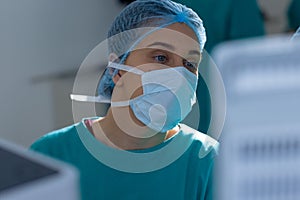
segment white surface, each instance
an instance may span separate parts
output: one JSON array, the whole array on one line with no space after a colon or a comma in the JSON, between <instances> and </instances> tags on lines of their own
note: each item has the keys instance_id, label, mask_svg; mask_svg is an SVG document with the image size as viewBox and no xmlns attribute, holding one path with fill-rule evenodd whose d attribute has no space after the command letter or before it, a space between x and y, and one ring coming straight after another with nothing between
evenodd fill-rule
<instances>
[{"instance_id":1,"label":"white surface","mask_svg":"<svg viewBox=\"0 0 300 200\"><path fill-rule=\"evenodd\" d=\"M296 77L300 77L300 43L290 42L288 37L250 40L224 44L217 49L214 54L224 80L227 93L227 113L225 125L220 142L221 146L216 169L216 181L218 188L216 192L219 200L291 200L300 199L300 193L299 189L300 183L300 133L300 82Z\"/></svg>"},{"instance_id":2,"label":"white surface","mask_svg":"<svg viewBox=\"0 0 300 200\"><path fill-rule=\"evenodd\" d=\"M74 200L79 200L80 195L79 190L79 180L77 171L74 168L62 163L41 155L27 150L3 140L0 140L0 146L4 149L23 158L24 160L28 160L45 166L53 170L58 171L58 173L30 181L2 191L0 191L0 200L31 200L36 199L51 200L55 199ZM20 166L10 166L17 169L23 166L22 165ZM0 157L1 163L5 162ZM2 179L1 181L6 181ZM19 164L22 162L18 162Z\"/></svg>"}]
</instances>

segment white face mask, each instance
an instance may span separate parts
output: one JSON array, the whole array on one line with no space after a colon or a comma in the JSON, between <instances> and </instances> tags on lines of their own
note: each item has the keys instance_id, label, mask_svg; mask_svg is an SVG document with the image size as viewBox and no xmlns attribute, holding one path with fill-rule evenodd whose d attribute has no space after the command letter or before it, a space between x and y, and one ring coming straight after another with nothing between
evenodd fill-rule
<instances>
[{"instance_id":1,"label":"white face mask","mask_svg":"<svg viewBox=\"0 0 300 200\"><path fill-rule=\"evenodd\" d=\"M141 75L141 78L143 90L143 94L128 101L111 102L112 107L130 106L135 116L148 127L159 132L165 132L173 128L186 117L191 110L196 101L197 76L184 67L178 67L161 69L145 72L137 68L134 68L130 66L114 63L110 63L110 67Z\"/></svg>"}]
</instances>

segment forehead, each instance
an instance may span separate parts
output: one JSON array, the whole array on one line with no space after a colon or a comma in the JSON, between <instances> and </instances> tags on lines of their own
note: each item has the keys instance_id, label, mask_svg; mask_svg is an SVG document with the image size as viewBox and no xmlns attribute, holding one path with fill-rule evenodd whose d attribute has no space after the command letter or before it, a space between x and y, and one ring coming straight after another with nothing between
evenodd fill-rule
<instances>
[{"instance_id":1,"label":"forehead","mask_svg":"<svg viewBox=\"0 0 300 200\"><path fill-rule=\"evenodd\" d=\"M144 38L135 46L135 50L139 49L148 48L156 48L170 51L174 53L183 57L184 57L190 52L200 52L200 46L198 40L198 39L195 33L190 27L183 23L175 23L173 24L168 26L154 31L149 34ZM168 45L160 45L162 44L170 44ZM169 46L173 46L170 49Z\"/></svg>"}]
</instances>

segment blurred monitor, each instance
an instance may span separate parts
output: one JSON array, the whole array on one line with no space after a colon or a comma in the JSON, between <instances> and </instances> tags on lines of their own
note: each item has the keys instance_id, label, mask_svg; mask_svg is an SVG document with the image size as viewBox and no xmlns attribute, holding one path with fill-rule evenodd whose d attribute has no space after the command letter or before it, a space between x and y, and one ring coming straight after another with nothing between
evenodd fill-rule
<instances>
[{"instance_id":1,"label":"blurred monitor","mask_svg":"<svg viewBox=\"0 0 300 200\"><path fill-rule=\"evenodd\" d=\"M216 48L213 54L214 59L222 74L227 96L227 111L225 125L220 140L220 153L216 162L215 175L216 189L215 194L217 200L293 200L300 199L300 41L291 41L289 37L278 36L270 38L262 38L226 43Z\"/></svg>"},{"instance_id":2,"label":"blurred monitor","mask_svg":"<svg viewBox=\"0 0 300 200\"><path fill-rule=\"evenodd\" d=\"M6 141L0 140L0 200L33 200L37 199L48 200L60 199L69 200L75 200L79 199L78 193L77 174L76 170L66 165L25 149L17 146Z\"/></svg>"}]
</instances>

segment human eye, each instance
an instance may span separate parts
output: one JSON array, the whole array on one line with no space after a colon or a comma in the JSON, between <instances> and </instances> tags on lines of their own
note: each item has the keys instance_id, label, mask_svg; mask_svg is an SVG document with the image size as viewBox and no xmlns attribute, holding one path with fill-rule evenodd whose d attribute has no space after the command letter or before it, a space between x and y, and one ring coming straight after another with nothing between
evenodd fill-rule
<instances>
[{"instance_id":1,"label":"human eye","mask_svg":"<svg viewBox=\"0 0 300 200\"><path fill-rule=\"evenodd\" d=\"M196 73L198 68L197 65L198 67L198 63L197 62L187 61L189 60L184 60L183 63L184 67L185 67L190 71L194 73Z\"/></svg>"},{"instance_id":2,"label":"human eye","mask_svg":"<svg viewBox=\"0 0 300 200\"><path fill-rule=\"evenodd\" d=\"M153 56L154 61L158 63L164 64L168 61L168 57L167 56L162 54L158 54L158 55Z\"/></svg>"}]
</instances>

